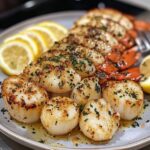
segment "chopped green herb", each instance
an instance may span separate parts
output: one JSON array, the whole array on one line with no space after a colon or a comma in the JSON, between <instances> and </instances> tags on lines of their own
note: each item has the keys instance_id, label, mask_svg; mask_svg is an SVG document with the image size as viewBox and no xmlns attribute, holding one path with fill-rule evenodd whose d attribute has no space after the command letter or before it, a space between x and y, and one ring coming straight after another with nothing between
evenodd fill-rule
<instances>
[{"instance_id":1,"label":"chopped green herb","mask_svg":"<svg viewBox=\"0 0 150 150\"><path fill-rule=\"evenodd\" d=\"M88 118L87 118L83 121L87 122L88 120Z\"/></svg>"},{"instance_id":2,"label":"chopped green herb","mask_svg":"<svg viewBox=\"0 0 150 150\"><path fill-rule=\"evenodd\" d=\"M100 114L99 113L96 108L94 110L97 116L99 117Z\"/></svg>"},{"instance_id":3,"label":"chopped green herb","mask_svg":"<svg viewBox=\"0 0 150 150\"><path fill-rule=\"evenodd\" d=\"M131 108L135 106L135 103L131 105Z\"/></svg>"},{"instance_id":4,"label":"chopped green herb","mask_svg":"<svg viewBox=\"0 0 150 150\"><path fill-rule=\"evenodd\" d=\"M55 125L57 125L57 123L59 122L55 121Z\"/></svg>"},{"instance_id":5,"label":"chopped green herb","mask_svg":"<svg viewBox=\"0 0 150 150\"><path fill-rule=\"evenodd\" d=\"M143 108L146 109L149 105L150 104L144 104Z\"/></svg>"},{"instance_id":6,"label":"chopped green herb","mask_svg":"<svg viewBox=\"0 0 150 150\"><path fill-rule=\"evenodd\" d=\"M108 111L108 113L111 117L111 111Z\"/></svg>"},{"instance_id":7,"label":"chopped green herb","mask_svg":"<svg viewBox=\"0 0 150 150\"><path fill-rule=\"evenodd\" d=\"M8 110L3 107L1 110L1 111L3 114L4 116L5 112L8 112Z\"/></svg>"},{"instance_id":8,"label":"chopped green herb","mask_svg":"<svg viewBox=\"0 0 150 150\"><path fill-rule=\"evenodd\" d=\"M91 103L90 106L91 107L93 108L93 105Z\"/></svg>"},{"instance_id":9,"label":"chopped green herb","mask_svg":"<svg viewBox=\"0 0 150 150\"><path fill-rule=\"evenodd\" d=\"M95 89L98 94L100 91L100 87L96 82L95 87Z\"/></svg>"},{"instance_id":10,"label":"chopped green herb","mask_svg":"<svg viewBox=\"0 0 150 150\"><path fill-rule=\"evenodd\" d=\"M83 116L88 115L88 113L84 111L82 112Z\"/></svg>"},{"instance_id":11,"label":"chopped green herb","mask_svg":"<svg viewBox=\"0 0 150 150\"><path fill-rule=\"evenodd\" d=\"M85 105L80 105L80 112L83 110L84 106Z\"/></svg>"},{"instance_id":12,"label":"chopped green herb","mask_svg":"<svg viewBox=\"0 0 150 150\"><path fill-rule=\"evenodd\" d=\"M139 123L135 121L132 125L133 128L139 127Z\"/></svg>"},{"instance_id":13,"label":"chopped green herb","mask_svg":"<svg viewBox=\"0 0 150 150\"><path fill-rule=\"evenodd\" d=\"M40 141L37 142L44 143L45 143L45 141L41 139Z\"/></svg>"}]
</instances>

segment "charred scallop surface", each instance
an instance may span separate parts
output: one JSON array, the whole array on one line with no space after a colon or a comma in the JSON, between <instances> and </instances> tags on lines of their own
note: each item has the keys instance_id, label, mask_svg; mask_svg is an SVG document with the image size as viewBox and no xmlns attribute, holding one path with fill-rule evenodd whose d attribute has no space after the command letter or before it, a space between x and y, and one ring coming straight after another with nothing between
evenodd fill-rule
<instances>
[{"instance_id":1,"label":"charred scallop surface","mask_svg":"<svg viewBox=\"0 0 150 150\"><path fill-rule=\"evenodd\" d=\"M96 100L92 100L87 103L81 113L79 124L80 128L84 135L91 139L95 141L99 141L110 140L117 130L119 126L120 117L118 113L114 112L110 105L103 99L100 99Z\"/></svg>"},{"instance_id":2,"label":"charred scallop surface","mask_svg":"<svg viewBox=\"0 0 150 150\"><path fill-rule=\"evenodd\" d=\"M59 97L55 97L49 100L43 108L41 116L41 121L43 125L48 132L53 135L63 135L68 133L77 126L79 119L79 110L76 103L71 99L66 97L62 97L58 96Z\"/></svg>"},{"instance_id":3,"label":"charred scallop surface","mask_svg":"<svg viewBox=\"0 0 150 150\"><path fill-rule=\"evenodd\" d=\"M87 102L91 100L98 99L101 97L101 88L99 84L99 79L95 77L88 77L90 78L85 78L76 85L71 94L71 98L79 105L80 105L84 106Z\"/></svg>"},{"instance_id":4,"label":"charred scallop surface","mask_svg":"<svg viewBox=\"0 0 150 150\"><path fill-rule=\"evenodd\" d=\"M106 88L103 89L103 96L112 106L115 110L116 111L120 113L121 118L127 120L131 120L137 117L140 113L142 111L144 99L143 95L144 95L142 90L140 86L135 82L133 81L128 80L126 81L109 81L107 84Z\"/></svg>"},{"instance_id":5,"label":"charred scallop surface","mask_svg":"<svg viewBox=\"0 0 150 150\"><path fill-rule=\"evenodd\" d=\"M40 118L41 111L44 104L48 99L48 97L47 93L44 89L40 87L36 84L32 82L30 82L26 79L22 78L19 76L13 76L11 77L10 77L5 80L4 81L2 85L2 93L5 104L8 111L12 117L18 121L25 123L32 123L38 121Z\"/></svg>"}]
</instances>

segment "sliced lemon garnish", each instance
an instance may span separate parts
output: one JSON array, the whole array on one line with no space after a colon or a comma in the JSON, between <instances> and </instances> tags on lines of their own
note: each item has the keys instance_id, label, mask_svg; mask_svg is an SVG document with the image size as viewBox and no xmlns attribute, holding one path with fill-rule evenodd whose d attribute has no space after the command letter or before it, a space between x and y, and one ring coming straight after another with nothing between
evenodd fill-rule
<instances>
[{"instance_id":1,"label":"sliced lemon garnish","mask_svg":"<svg viewBox=\"0 0 150 150\"><path fill-rule=\"evenodd\" d=\"M142 74L147 77L150 76L150 55L146 56L143 60L140 65L140 70L141 74Z\"/></svg>"},{"instance_id":2,"label":"sliced lemon garnish","mask_svg":"<svg viewBox=\"0 0 150 150\"><path fill-rule=\"evenodd\" d=\"M46 35L36 30L29 30L31 31L27 31L23 33L34 39L34 41L35 39L37 43L41 53L47 50L48 50L49 46L47 45L49 45L47 41L46 43L47 40L46 39L47 36L44 36Z\"/></svg>"},{"instance_id":3,"label":"sliced lemon garnish","mask_svg":"<svg viewBox=\"0 0 150 150\"><path fill-rule=\"evenodd\" d=\"M37 26L33 26L28 28L23 32L28 32L33 31L31 30L37 31L41 34L42 34L44 38L45 36L45 41L47 44L47 48L48 49L44 50L44 52L48 50L54 43L56 40L57 42L57 39L55 35L48 27Z\"/></svg>"},{"instance_id":4,"label":"sliced lemon garnish","mask_svg":"<svg viewBox=\"0 0 150 150\"><path fill-rule=\"evenodd\" d=\"M150 76L148 77L143 77L140 82L141 88L142 86L143 91L150 94Z\"/></svg>"},{"instance_id":5,"label":"sliced lemon garnish","mask_svg":"<svg viewBox=\"0 0 150 150\"><path fill-rule=\"evenodd\" d=\"M17 40L18 39L24 41L22 42L26 42L31 48L29 49L32 50L32 51L36 58L38 55L39 57L40 51L37 41L34 39L25 34L17 34L12 36L11 36L4 40L5 43L15 40Z\"/></svg>"},{"instance_id":6,"label":"sliced lemon garnish","mask_svg":"<svg viewBox=\"0 0 150 150\"><path fill-rule=\"evenodd\" d=\"M54 22L46 21L38 24L39 26L48 27L55 35L58 40L60 40L66 36L68 32L68 30L64 27L61 25Z\"/></svg>"},{"instance_id":7,"label":"sliced lemon garnish","mask_svg":"<svg viewBox=\"0 0 150 150\"><path fill-rule=\"evenodd\" d=\"M1 68L6 74L11 75L16 75L22 73L23 69L31 62L34 60L34 55L32 51L31 52L31 47L25 42L21 40L17 39L18 40L13 40L8 42L1 45L0 50L0 66Z\"/></svg>"}]
</instances>

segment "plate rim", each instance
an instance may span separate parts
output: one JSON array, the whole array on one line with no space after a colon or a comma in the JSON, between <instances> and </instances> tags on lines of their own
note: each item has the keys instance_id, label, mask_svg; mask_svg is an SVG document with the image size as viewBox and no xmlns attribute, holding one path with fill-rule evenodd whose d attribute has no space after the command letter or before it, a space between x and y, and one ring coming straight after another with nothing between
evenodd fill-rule
<instances>
[{"instance_id":1,"label":"plate rim","mask_svg":"<svg viewBox=\"0 0 150 150\"><path fill-rule=\"evenodd\" d=\"M29 139L18 134L12 131L5 127L0 123L0 132L7 136L9 138L17 142L17 143L21 142L21 144L31 148L36 148L41 149L45 148L43 149L47 150L55 148L53 149L58 149L65 150L70 149L74 150L79 149L86 150L84 149L91 150L89 149L96 150L101 149L99 148L85 148L71 147L73 148L67 147L49 146L45 144L40 143L31 139ZM35 23L43 19L43 20L47 18L55 18L63 16L77 16L81 15L86 11L81 11L78 10L74 11L63 11L52 13L50 13L31 18L20 22L8 28L2 32L1 31L0 38L1 38L6 35L13 31L14 30L15 30L18 28L22 28L25 26L32 25L30 24ZM127 149L136 148L140 146L145 146L149 144L150 142L150 134L148 137L141 139L129 144L120 146L111 146L107 148L103 148L103 150L108 150L106 149L113 150L123 150ZM0 72L1 74L1 70Z\"/></svg>"}]
</instances>

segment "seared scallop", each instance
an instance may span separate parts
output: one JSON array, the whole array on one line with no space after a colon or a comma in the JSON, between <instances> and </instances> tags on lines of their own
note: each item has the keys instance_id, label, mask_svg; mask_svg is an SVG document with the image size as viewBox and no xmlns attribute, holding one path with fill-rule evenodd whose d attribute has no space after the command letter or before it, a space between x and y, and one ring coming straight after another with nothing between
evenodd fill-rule
<instances>
[{"instance_id":1,"label":"seared scallop","mask_svg":"<svg viewBox=\"0 0 150 150\"><path fill-rule=\"evenodd\" d=\"M71 56L71 60L73 68L82 78L88 77L92 75L96 72L96 69L94 64L91 60L90 62L90 59L86 58L79 58L75 56Z\"/></svg>"},{"instance_id":2,"label":"seared scallop","mask_svg":"<svg viewBox=\"0 0 150 150\"><path fill-rule=\"evenodd\" d=\"M119 126L120 117L118 113L114 112L110 105L103 99L99 99L97 100L93 100L88 102L85 106L81 114L79 122L80 129L83 133L86 136L91 139L95 141L99 141L110 140L117 130Z\"/></svg>"},{"instance_id":3,"label":"seared scallop","mask_svg":"<svg viewBox=\"0 0 150 150\"><path fill-rule=\"evenodd\" d=\"M45 72L44 71L42 77L41 75L40 84L43 85L49 92L60 93L65 93L71 91L72 89L81 79L80 75L75 72L75 70L70 67L66 67L66 68L61 65L59 65L59 64L52 67L53 68L49 73Z\"/></svg>"},{"instance_id":4,"label":"seared scallop","mask_svg":"<svg viewBox=\"0 0 150 150\"><path fill-rule=\"evenodd\" d=\"M57 55L52 55L48 53L46 54L41 57L40 59L33 63L24 70L24 73L29 79L37 82L47 90L47 91L57 93L65 93L71 91L72 89L81 79L80 75L73 69L71 63L68 58L68 55L63 54Z\"/></svg>"},{"instance_id":5,"label":"seared scallop","mask_svg":"<svg viewBox=\"0 0 150 150\"><path fill-rule=\"evenodd\" d=\"M53 51L57 51L59 48L59 51L61 51L69 53L70 56L74 55L75 56L79 58L88 58L92 63L93 61L94 65L99 65L103 63L104 62L104 58L102 54L100 54L102 53L94 50L95 49L90 49L81 45L80 45L76 43L75 42L72 38L71 40L71 35L69 39L69 36L67 39L67 37L65 38L59 43L54 44L53 48L52 49Z\"/></svg>"},{"instance_id":6,"label":"seared scallop","mask_svg":"<svg viewBox=\"0 0 150 150\"><path fill-rule=\"evenodd\" d=\"M99 99L101 95L101 87L100 87L98 78L94 77L88 77L90 78L86 78L84 79L76 85L72 92L71 97L78 105L83 105L83 106L90 100Z\"/></svg>"},{"instance_id":7,"label":"seared scallop","mask_svg":"<svg viewBox=\"0 0 150 150\"><path fill-rule=\"evenodd\" d=\"M102 16L103 18L110 19L117 22L127 29L128 30L133 28L133 24L131 20L130 19L130 18L134 19L130 16L129 18L128 15L123 14L120 12L116 10L110 9L106 9L106 8L104 9L95 9L90 11L85 15L90 16Z\"/></svg>"},{"instance_id":8,"label":"seared scallop","mask_svg":"<svg viewBox=\"0 0 150 150\"><path fill-rule=\"evenodd\" d=\"M81 26L73 28L70 30L70 33L78 35L83 35L90 38L94 38L101 41L101 40L107 43L112 46L112 47L117 45L118 44L119 44L117 39L114 37L109 33L104 31L103 29L90 26L82 26L80 27Z\"/></svg>"},{"instance_id":9,"label":"seared scallop","mask_svg":"<svg viewBox=\"0 0 150 150\"><path fill-rule=\"evenodd\" d=\"M65 39L59 43L57 43L53 46L52 51L55 51L59 49L59 51L68 53L70 62L71 62L72 66L73 69L82 77L87 77L93 75L95 72L96 71L95 66L92 60L87 57L89 51L92 51L87 48L80 45L75 44L70 41L70 43L65 41L68 39Z\"/></svg>"},{"instance_id":10,"label":"seared scallop","mask_svg":"<svg viewBox=\"0 0 150 150\"><path fill-rule=\"evenodd\" d=\"M86 15L82 17L76 22L77 27L80 26L88 25L91 26L100 28L106 31L107 32L111 33L113 35L118 39L122 38L124 37L126 33L126 29L123 26L116 22L109 19L104 18L100 16L86 16Z\"/></svg>"},{"instance_id":11,"label":"seared scallop","mask_svg":"<svg viewBox=\"0 0 150 150\"><path fill-rule=\"evenodd\" d=\"M121 118L127 120L131 120L140 115L140 113L143 107L143 100L144 102L143 92L141 88L137 83L133 81L128 80L126 81L110 81L107 83L107 87L103 90L103 96L112 106L118 113L120 113Z\"/></svg>"},{"instance_id":12,"label":"seared scallop","mask_svg":"<svg viewBox=\"0 0 150 150\"><path fill-rule=\"evenodd\" d=\"M71 99L66 97L54 97L47 102L42 111L41 117L41 121L44 127L50 134L55 135L63 135L68 133L77 126L79 119L79 110L76 103Z\"/></svg>"},{"instance_id":13,"label":"seared scallop","mask_svg":"<svg viewBox=\"0 0 150 150\"><path fill-rule=\"evenodd\" d=\"M32 123L37 122L40 118L41 111L44 104L48 99L48 97L47 93L44 89L40 87L36 84L20 77L21 76L13 76L11 77L10 77L5 80L4 81L2 85L2 94L5 105L8 110L8 111L13 118L20 122L27 123Z\"/></svg>"}]
</instances>

